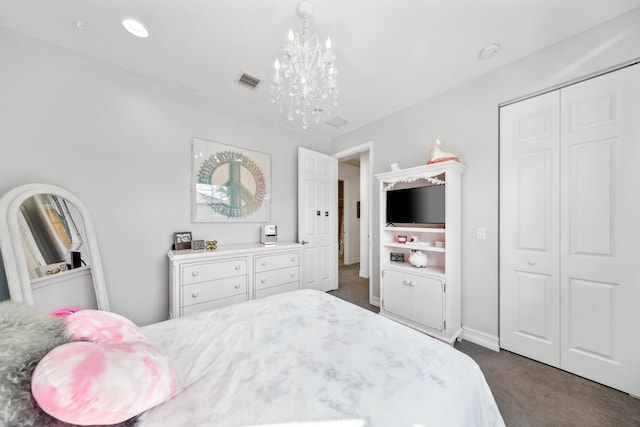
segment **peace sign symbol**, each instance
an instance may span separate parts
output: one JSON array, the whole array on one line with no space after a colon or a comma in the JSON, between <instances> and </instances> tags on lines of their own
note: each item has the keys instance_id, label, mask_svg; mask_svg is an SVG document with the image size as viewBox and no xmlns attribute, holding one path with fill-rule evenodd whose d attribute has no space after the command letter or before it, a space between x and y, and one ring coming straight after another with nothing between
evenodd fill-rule
<instances>
[{"instance_id":1,"label":"peace sign symbol","mask_svg":"<svg viewBox=\"0 0 640 427\"><path fill-rule=\"evenodd\" d=\"M227 217L239 218L252 214L262 205L266 192L266 185L264 176L257 164L248 157L240 153L226 151L213 154L203 162L198 173L198 184L205 184L214 190L209 194L202 194L208 206L218 213Z\"/></svg>"}]
</instances>

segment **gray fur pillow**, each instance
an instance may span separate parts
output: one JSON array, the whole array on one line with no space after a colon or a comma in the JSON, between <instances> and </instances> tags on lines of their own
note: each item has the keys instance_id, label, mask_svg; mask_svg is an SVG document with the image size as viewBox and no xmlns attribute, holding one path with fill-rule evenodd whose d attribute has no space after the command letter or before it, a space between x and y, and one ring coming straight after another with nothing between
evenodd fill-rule
<instances>
[{"instance_id":1,"label":"gray fur pillow","mask_svg":"<svg viewBox=\"0 0 640 427\"><path fill-rule=\"evenodd\" d=\"M31 379L34 369L42 358L52 349L70 341L65 331L64 324L64 319L43 313L28 305L11 301L1 301L0 306L0 426L15 427L67 427L71 425L58 420L50 416L41 410L31 394ZM136 422L133 418L121 426L131 426Z\"/></svg>"}]
</instances>

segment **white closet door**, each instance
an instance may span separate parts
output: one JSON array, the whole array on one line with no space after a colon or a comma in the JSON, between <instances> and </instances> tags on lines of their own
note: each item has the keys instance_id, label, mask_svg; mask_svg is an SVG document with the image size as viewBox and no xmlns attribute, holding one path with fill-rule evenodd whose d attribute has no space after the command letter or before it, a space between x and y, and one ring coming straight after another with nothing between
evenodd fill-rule
<instances>
[{"instance_id":1,"label":"white closet door","mask_svg":"<svg viewBox=\"0 0 640 427\"><path fill-rule=\"evenodd\" d=\"M500 108L500 343L501 347L554 366L560 366L559 266L559 92L555 91Z\"/></svg>"},{"instance_id":2,"label":"white closet door","mask_svg":"<svg viewBox=\"0 0 640 427\"><path fill-rule=\"evenodd\" d=\"M640 184L640 65L636 65L564 88L561 92L561 225L561 367L567 370L640 397L640 249Z\"/></svg>"}]
</instances>

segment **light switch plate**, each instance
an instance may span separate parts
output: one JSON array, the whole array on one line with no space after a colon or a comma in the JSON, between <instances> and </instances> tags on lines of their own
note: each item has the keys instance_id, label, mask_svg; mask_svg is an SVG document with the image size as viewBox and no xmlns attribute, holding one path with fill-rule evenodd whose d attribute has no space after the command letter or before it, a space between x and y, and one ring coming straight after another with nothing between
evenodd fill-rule
<instances>
[{"instance_id":1,"label":"light switch plate","mask_svg":"<svg viewBox=\"0 0 640 427\"><path fill-rule=\"evenodd\" d=\"M476 239L479 240L486 240L486 228L482 227L477 227L476 230Z\"/></svg>"}]
</instances>

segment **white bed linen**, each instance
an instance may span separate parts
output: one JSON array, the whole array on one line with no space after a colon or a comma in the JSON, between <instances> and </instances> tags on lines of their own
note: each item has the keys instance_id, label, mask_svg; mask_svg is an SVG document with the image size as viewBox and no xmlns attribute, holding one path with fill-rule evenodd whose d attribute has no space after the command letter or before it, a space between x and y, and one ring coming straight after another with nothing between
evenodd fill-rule
<instances>
[{"instance_id":1,"label":"white bed linen","mask_svg":"<svg viewBox=\"0 0 640 427\"><path fill-rule=\"evenodd\" d=\"M303 424L343 427L370 426L416 427L455 426L504 426L503 421L490 390L477 364L466 355L439 341L395 322L324 293L310 290L298 290L148 326L143 331L173 360L184 390L169 401L144 413L139 420L139 426L235 426L298 425Z\"/></svg>"}]
</instances>

